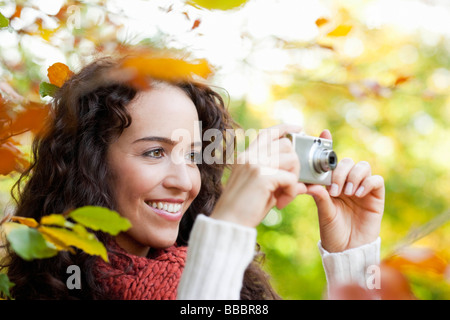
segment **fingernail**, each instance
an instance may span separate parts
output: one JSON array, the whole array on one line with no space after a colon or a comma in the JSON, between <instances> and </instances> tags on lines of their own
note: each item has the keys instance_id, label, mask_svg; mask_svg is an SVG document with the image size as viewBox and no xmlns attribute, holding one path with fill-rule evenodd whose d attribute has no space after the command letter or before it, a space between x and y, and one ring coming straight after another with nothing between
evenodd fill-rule
<instances>
[{"instance_id":1,"label":"fingernail","mask_svg":"<svg viewBox=\"0 0 450 320\"><path fill-rule=\"evenodd\" d=\"M364 190L364 187L362 186L360 187L359 187L355 194L358 198L359 197L363 194Z\"/></svg>"},{"instance_id":2,"label":"fingernail","mask_svg":"<svg viewBox=\"0 0 450 320\"><path fill-rule=\"evenodd\" d=\"M353 191L353 184L350 182L349 181L346 185L346 188L344 193L347 195L351 195Z\"/></svg>"},{"instance_id":3,"label":"fingernail","mask_svg":"<svg viewBox=\"0 0 450 320\"><path fill-rule=\"evenodd\" d=\"M334 182L331 186L330 191L330 195L333 196L338 196L338 190L339 188L337 184L335 183Z\"/></svg>"}]
</instances>

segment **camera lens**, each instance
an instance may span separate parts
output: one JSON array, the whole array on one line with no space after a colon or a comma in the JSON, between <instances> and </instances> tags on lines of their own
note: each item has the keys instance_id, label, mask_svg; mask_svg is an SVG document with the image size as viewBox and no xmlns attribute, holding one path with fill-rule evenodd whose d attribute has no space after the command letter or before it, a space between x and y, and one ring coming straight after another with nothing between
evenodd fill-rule
<instances>
[{"instance_id":1,"label":"camera lens","mask_svg":"<svg viewBox=\"0 0 450 320\"><path fill-rule=\"evenodd\" d=\"M328 164L330 169L333 170L336 168L337 164L337 156L335 152L334 151L330 151L328 154Z\"/></svg>"},{"instance_id":2,"label":"camera lens","mask_svg":"<svg viewBox=\"0 0 450 320\"><path fill-rule=\"evenodd\" d=\"M330 170L334 170L336 168L337 164L337 157L336 153L332 150L324 149L320 149L322 150L318 150L314 156L313 162L315 170L319 173L326 172Z\"/></svg>"}]
</instances>

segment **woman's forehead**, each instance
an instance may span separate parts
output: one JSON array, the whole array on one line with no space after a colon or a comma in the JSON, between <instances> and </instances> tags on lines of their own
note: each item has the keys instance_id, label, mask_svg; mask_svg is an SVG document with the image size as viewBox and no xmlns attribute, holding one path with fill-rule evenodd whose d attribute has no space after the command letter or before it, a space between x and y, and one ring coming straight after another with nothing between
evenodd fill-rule
<instances>
[{"instance_id":1,"label":"woman's forehead","mask_svg":"<svg viewBox=\"0 0 450 320\"><path fill-rule=\"evenodd\" d=\"M198 134L199 122L197 111L194 104L184 91L179 88L169 85L162 86L160 85L149 90L143 91L130 103L129 108L130 114L132 118L132 122L127 131L137 139L147 136L159 136L170 137L173 135L190 134L192 142Z\"/></svg>"}]
</instances>

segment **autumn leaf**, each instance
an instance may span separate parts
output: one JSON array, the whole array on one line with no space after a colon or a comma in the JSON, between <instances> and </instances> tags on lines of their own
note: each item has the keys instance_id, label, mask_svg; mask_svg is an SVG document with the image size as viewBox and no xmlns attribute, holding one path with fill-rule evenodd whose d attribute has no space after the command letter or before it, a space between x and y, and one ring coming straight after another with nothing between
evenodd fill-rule
<instances>
[{"instance_id":1,"label":"autumn leaf","mask_svg":"<svg viewBox=\"0 0 450 320\"><path fill-rule=\"evenodd\" d=\"M187 3L197 8L204 8L210 10L228 10L236 8L244 5L247 1L248 0L188 0Z\"/></svg>"},{"instance_id":2,"label":"autumn leaf","mask_svg":"<svg viewBox=\"0 0 450 320\"><path fill-rule=\"evenodd\" d=\"M353 26L347 25L339 25L333 30L327 34L327 36L334 37L340 37L345 36L351 31L352 27Z\"/></svg>"},{"instance_id":3,"label":"autumn leaf","mask_svg":"<svg viewBox=\"0 0 450 320\"><path fill-rule=\"evenodd\" d=\"M0 175L7 175L11 172L15 170L16 162L15 158L16 158L14 153L9 149L6 148L1 145L0 146Z\"/></svg>"},{"instance_id":4,"label":"autumn leaf","mask_svg":"<svg viewBox=\"0 0 450 320\"><path fill-rule=\"evenodd\" d=\"M321 17L322 18L318 18L315 22L315 24L318 26L316 27L320 27L329 22L329 20L325 18Z\"/></svg>"},{"instance_id":5,"label":"autumn leaf","mask_svg":"<svg viewBox=\"0 0 450 320\"><path fill-rule=\"evenodd\" d=\"M26 109L18 114L16 118L13 122L9 129L12 135L14 135L28 131L35 133L39 132L42 127L49 112L49 107L50 106L38 103L30 102L25 106Z\"/></svg>"},{"instance_id":6,"label":"autumn leaf","mask_svg":"<svg viewBox=\"0 0 450 320\"><path fill-rule=\"evenodd\" d=\"M126 219L120 216L117 212L110 210L106 208L93 206L84 206L86 207L79 208L70 212L68 216L74 220L78 223L84 226L93 230L99 230L108 233L112 235L117 235L120 231L125 231L131 227L130 222Z\"/></svg>"},{"instance_id":7,"label":"autumn leaf","mask_svg":"<svg viewBox=\"0 0 450 320\"><path fill-rule=\"evenodd\" d=\"M48 76L50 83L58 87L61 87L65 82L65 81L73 75L73 73L69 68L67 65L58 62L49 67L47 76Z\"/></svg>"},{"instance_id":8,"label":"autumn leaf","mask_svg":"<svg viewBox=\"0 0 450 320\"><path fill-rule=\"evenodd\" d=\"M8 277L6 274L2 273L0 273L0 298L2 295L3 294L7 298L12 299L12 297L10 294L10 290L14 285L14 283L10 282Z\"/></svg>"},{"instance_id":9,"label":"autumn leaf","mask_svg":"<svg viewBox=\"0 0 450 320\"><path fill-rule=\"evenodd\" d=\"M13 250L20 250L17 254L27 260L52 256L55 252L63 250L76 254L73 246L91 255L97 255L108 261L106 249L103 244L96 238L95 234L90 232L87 228L94 230L100 230L115 235L130 228L131 224L128 220L122 217L117 213L106 208L91 206L85 206L63 214L51 214L42 217L39 224L35 219L15 216L11 217L11 222L4 222L2 225L7 235L8 241L15 241L14 246L12 243ZM29 243L28 239L32 239L35 243ZM74 219L76 223L69 220Z\"/></svg>"},{"instance_id":10,"label":"autumn leaf","mask_svg":"<svg viewBox=\"0 0 450 320\"><path fill-rule=\"evenodd\" d=\"M39 231L34 228L29 227L25 225L13 222L3 223L2 226L6 233L6 237L15 253L25 260L30 261L28 260L47 258L55 256L58 251L50 246Z\"/></svg>"},{"instance_id":11,"label":"autumn leaf","mask_svg":"<svg viewBox=\"0 0 450 320\"><path fill-rule=\"evenodd\" d=\"M63 228L54 227L40 226L37 230L50 239L54 239L57 240L59 245L63 245L67 247L72 246L82 250L88 254L93 255L98 255L107 262L108 260L107 253L106 249L102 243L98 241L94 234L87 232L85 233L77 232Z\"/></svg>"},{"instance_id":12,"label":"autumn leaf","mask_svg":"<svg viewBox=\"0 0 450 320\"><path fill-rule=\"evenodd\" d=\"M416 271L424 273L428 272L440 275L444 275L445 274L448 263L445 259L441 257L433 250L429 248L408 248L397 254L385 259L384 263L389 266L398 270L401 272L408 271Z\"/></svg>"},{"instance_id":13,"label":"autumn leaf","mask_svg":"<svg viewBox=\"0 0 450 320\"><path fill-rule=\"evenodd\" d=\"M55 237L52 233L46 232L42 230L42 225L38 230L42 235L46 241L53 244L58 251L67 251L73 254L77 253L76 252L70 245L68 245L62 240L58 237Z\"/></svg>"},{"instance_id":14,"label":"autumn leaf","mask_svg":"<svg viewBox=\"0 0 450 320\"><path fill-rule=\"evenodd\" d=\"M10 18L10 19L19 18L20 18L23 7L20 5L16 5L16 8L14 13Z\"/></svg>"},{"instance_id":15,"label":"autumn leaf","mask_svg":"<svg viewBox=\"0 0 450 320\"><path fill-rule=\"evenodd\" d=\"M121 66L120 76L125 77L124 73L128 75L129 83L139 88L144 88L148 87L148 79L156 79L174 82L190 80L195 75L206 78L213 72L206 60L201 60L197 62L190 62L180 59L164 57L157 57L149 55L139 55L137 56L128 58L124 60Z\"/></svg>"},{"instance_id":16,"label":"autumn leaf","mask_svg":"<svg viewBox=\"0 0 450 320\"><path fill-rule=\"evenodd\" d=\"M199 26L201 22L201 21L200 19L196 19L194 22L192 27L191 30L193 30L199 27Z\"/></svg>"},{"instance_id":17,"label":"autumn leaf","mask_svg":"<svg viewBox=\"0 0 450 320\"><path fill-rule=\"evenodd\" d=\"M73 223L70 222L66 220L66 218L61 214L51 214L49 215L43 216L40 221L40 224L45 225L52 225L64 227L73 227Z\"/></svg>"},{"instance_id":18,"label":"autumn leaf","mask_svg":"<svg viewBox=\"0 0 450 320\"><path fill-rule=\"evenodd\" d=\"M0 175L7 175L14 171L21 171L25 168L29 166L29 163L22 152L17 148L17 143L13 143L12 140L8 139L2 144L0 144Z\"/></svg>"},{"instance_id":19,"label":"autumn leaf","mask_svg":"<svg viewBox=\"0 0 450 320\"><path fill-rule=\"evenodd\" d=\"M395 81L394 86L397 86L402 84L410 80L411 78L411 76L399 76Z\"/></svg>"},{"instance_id":20,"label":"autumn leaf","mask_svg":"<svg viewBox=\"0 0 450 320\"><path fill-rule=\"evenodd\" d=\"M41 97L45 97L47 96L54 97L56 92L59 88L59 87L53 84L45 82L41 82L39 88L39 93Z\"/></svg>"},{"instance_id":21,"label":"autumn leaf","mask_svg":"<svg viewBox=\"0 0 450 320\"><path fill-rule=\"evenodd\" d=\"M9 20L4 16L0 13L0 29L3 28L5 28L9 26Z\"/></svg>"},{"instance_id":22,"label":"autumn leaf","mask_svg":"<svg viewBox=\"0 0 450 320\"><path fill-rule=\"evenodd\" d=\"M38 226L39 225L37 221L35 219L31 218L22 217L16 216L12 216L11 219L11 221L20 223L21 224L34 228Z\"/></svg>"},{"instance_id":23,"label":"autumn leaf","mask_svg":"<svg viewBox=\"0 0 450 320\"><path fill-rule=\"evenodd\" d=\"M58 27L51 29L45 27L45 23L43 19L41 18L37 18L34 23L35 26L37 26L37 30L33 29L29 31L26 31L27 34L31 36L38 36L39 38L49 42L56 32L58 32L62 27L62 25L59 25Z\"/></svg>"}]
</instances>

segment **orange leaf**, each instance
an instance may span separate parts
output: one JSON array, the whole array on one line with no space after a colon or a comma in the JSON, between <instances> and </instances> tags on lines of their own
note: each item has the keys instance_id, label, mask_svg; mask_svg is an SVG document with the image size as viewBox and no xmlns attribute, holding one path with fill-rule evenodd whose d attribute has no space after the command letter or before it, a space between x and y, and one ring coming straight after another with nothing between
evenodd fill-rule
<instances>
[{"instance_id":1,"label":"orange leaf","mask_svg":"<svg viewBox=\"0 0 450 320\"><path fill-rule=\"evenodd\" d=\"M30 166L24 155L16 146L11 139L0 145L0 175L7 175L14 171L21 171L24 167Z\"/></svg>"},{"instance_id":2,"label":"orange leaf","mask_svg":"<svg viewBox=\"0 0 450 320\"><path fill-rule=\"evenodd\" d=\"M406 82L410 80L411 78L411 76L399 76L396 80L394 85L397 86Z\"/></svg>"},{"instance_id":3,"label":"orange leaf","mask_svg":"<svg viewBox=\"0 0 450 320\"><path fill-rule=\"evenodd\" d=\"M49 109L48 105L43 105L36 103L30 102L27 106L26 110L18 114L16 119L13 122L10 128L11 132L13 135L21 133L27 131L31 131L36 134L43 126L45 119L48 115Z\"/></svg>"},{"instance_id":4,"label":"orange leaf","mask_svg":"<svg viewBox=\"0 0 450 320\"><path fill-rule=\"evenodd\" d=\"M318 18L315 22L315 24L318 26L316 27L320 27L325 24L329 22L329 20L325 18L321 17L322 18Z\"/></svg>"},{"instance_id":5,"label":"orange leaf","mask_svg":"<svg viewBox=\"0 0 450 320\"><path fill-rule=\"evenodd\" d=\"M193 30L199 27L200 23L201 23L200 19L196 19L194 22L193 26L192 26L191 30Z\"/></svg>"},{"instance_id":6,"label":"orange leaf","mask_svg":"<svg viewBox=\"0 0 450 320\"><path fill-rule=\"evenodd\" d=\"M14 18L20 18L22 9L22 6L18 5L16 5L15 13L10 17L10 21L11 20Z\"/></svg>"},{"instance_id":7,"label":"orange leaf","mask_svg":"<svg viewBox=\"0 0 450 320\"><path fill-rule=\"evenodd\" d=\"M56 85L56 86L61 87L68 78L73 75L73 73L68 67L68 66L62 63L56 63L54 64L48 68L48 76L50 83Z\"/></svg>"},{"instance_id":8,"label":"orange leaf","mask_svg":"<svg viewBox=\"0 0 450 320\"><path fill-rule=\"evenodd\" d=\"M39 225L36 220L32 218L28 218L16 216L12 216L11 219L12 221L22 223L20 224L26 225L33 228L37 227Z\"/></svg>"},{"instance_id":9,"label":"orange leaf","mask_svg":"<svg viewBox=\"0 0 450 320\"><path fill-rule=\"evenodd\" d=\"M6 175L14 171L16 163L15 159L15 155L11 150L7 149L2 146L0 146L0 175Z\"/></svg>"},{"instance_id":10,"label":"orange leaf","mask_svg":"<svg viewBox=\"0 0 450 320\"><path fill-rule=\"evenodd\" d=\"M10 120L10 118L7 112L7 105L6 100L5 102L0 94L0 131L1 129L1 123L6 121L6 122Z\"/></svg>"},{"instance_id":11,"label":"orange leaf","mask_svg":"<svg viewBox=\"0 0 450 320\"><path fill-rule=\"evenodd\" d=\"M430 249L424 248L411 248L399 254L393 256L389 258L384 261L385 264L400 271L401 272L411 270L425 273L428 272L434 273L439 275L443 275L446 271L448 263L434 251Z\"/></svg>"},{"instance_id":12,"label":"orange leaf","mask_svg":"<svg viewBox=\"0 0 450 320\"><path fill-rule=\"evenodd\" d=\"M144 88L148 86L147 81L149 79L156 79L174 82L179 81L185 81L191 79L193 75L197 75L201 77L206 78L212 71L206 60L201 60L197 63L191 63L181 59L161 57L157 57L149 55L141 55L139 56L131 57L124 60L121 66L122 71L128 74L130 84L134 85L140 88Z\"/></svg>"},{"instance_id":13,"label":"orange leaf","mask_svg":"<svg viewBox=\"0 0 450 320\"><path fill-rule=\"evenodd\" d=\"M345 25L340 25L337 27L332 31L327 34L327 36L336 37L340 37L345 36L351 31L352 27L353 26Z\"/></svg>"}]
</instances>

